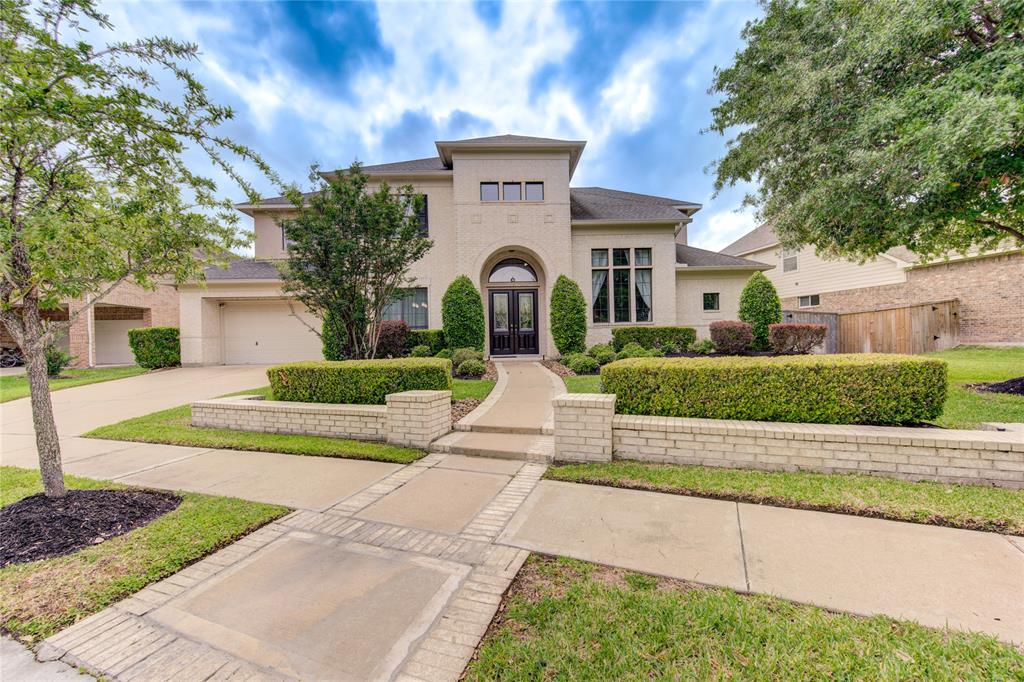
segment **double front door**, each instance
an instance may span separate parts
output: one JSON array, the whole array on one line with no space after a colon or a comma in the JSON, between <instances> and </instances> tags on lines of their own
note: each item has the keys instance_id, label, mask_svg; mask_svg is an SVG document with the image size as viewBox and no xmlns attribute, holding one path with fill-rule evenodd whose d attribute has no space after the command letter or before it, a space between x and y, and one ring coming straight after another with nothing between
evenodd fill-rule
<instances>
[{"instance_id":1,"label":"double front door","mask_svg":"<svg viewBox=\"0 0 1024 682\"><path fill-rule=\"evenodd\" d=\"M490 350L491 355L538 354L537 289L510 289L508 290L490 290L489 294L490 304L489 308Z\"/></svg>"}]
</instances>

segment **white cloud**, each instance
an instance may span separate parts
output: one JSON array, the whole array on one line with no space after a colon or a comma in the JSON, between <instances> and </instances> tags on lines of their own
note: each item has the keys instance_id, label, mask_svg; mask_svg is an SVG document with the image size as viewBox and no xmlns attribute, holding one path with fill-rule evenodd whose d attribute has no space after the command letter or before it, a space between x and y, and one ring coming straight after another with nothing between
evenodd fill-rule
<instances>
[{"instance_id":1,"label":"white cloud","mask_svg":"<svg viewBox=\"0 0 1024 682\"><path fill-rule=\"evenodd\" d=\"M692 225L688 243L697 247L714 251L718 251L756 227L758 223L753 211L747 210L723 210L712 214L702 222L703 226L694 233Z\"/></svg>"}]
</instances>

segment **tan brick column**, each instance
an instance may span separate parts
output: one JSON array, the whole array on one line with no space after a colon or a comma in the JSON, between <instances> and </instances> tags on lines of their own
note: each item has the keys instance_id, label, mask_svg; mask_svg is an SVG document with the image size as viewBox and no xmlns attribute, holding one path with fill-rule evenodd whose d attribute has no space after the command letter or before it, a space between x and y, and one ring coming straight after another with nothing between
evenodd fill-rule
<instances>
[{"instance_id":1,"label":"tan brick column","mask_svg":"<svg viewBox=\"0 0 1024 682\"><path fill-rule=\"evenodd\" d=\"M399 445L425 449L435 440L451 431L451 391L412 390L386 396L387 413L386 422L386 438L388 443Z\"/></svg>"},{"instance_id":2,"label":"tan brick column","mask_svg":"<svg viewBox=\"0 0 1024 682\"><path fill-rule=\"evenodd\" d=\"M609 462L612 457L612 427L616 396L612 394L563 394L553 400L554 411L555 445L554 460L559 461L596 462Z\"/></svg>"}]
</instances>

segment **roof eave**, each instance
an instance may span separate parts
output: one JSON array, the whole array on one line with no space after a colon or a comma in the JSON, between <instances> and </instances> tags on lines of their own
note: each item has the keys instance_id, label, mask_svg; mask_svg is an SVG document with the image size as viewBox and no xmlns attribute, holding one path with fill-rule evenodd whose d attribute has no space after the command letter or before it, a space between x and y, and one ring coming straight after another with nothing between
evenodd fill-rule
<instances>
[{"instance_id":1,"label":"roof eave","mask_svg":"<svg viewBox=\"0 0 1024 682\"><path fill-rule=\"evenodd\" d=\"M396 177L421 177L425 178L436 177L449 177L454 172L450 169L438 169L436 170L423 170L411 171L407 170L387 171L363 171L369 177L393 176ZM337 171L326 171L319 174L322 178L329 181L337 176Z\"/></svg>"},{"instance_id":2,"label":"roof eave","mask_svg":"<svg viewBox=\"0 0 1024 682\"><path fill-rule=\"evenodd\" d=\"M475 143L464 141L436 141L435 145L442 160L449 167L453 166L452 151L477 151L481 152L513 150L538 151L563 151L568 150L570 155L570 170L569 174L571 180L587 142L581 141L566 141L558 143L548 142L503 142Z\"/></svg>"},{"instance_id":3,"label":"roof eave","mask_svg":"<svg viewBox=\"0 0 1024 682\"><path fill-rule=\"evenodd\" d=\"M572 219L570 223L573 226L615 226L638 225L650 226L654 225L675 226L681 223L693 222L683 216L679 219Z\"/></svg>"},{"instance_id":4,"label":"roof eave","mask_svg":"<svg viewBox=\"0 0 1024 682\"><path fill-rule=\"evenodd\" d=\"M676 263L676 271L692 271L696 270L703 271L763 271L771 269L775 266L765 264L759 265L732 265L710 266L694 266Z\"/></svg>"}]
</instances>

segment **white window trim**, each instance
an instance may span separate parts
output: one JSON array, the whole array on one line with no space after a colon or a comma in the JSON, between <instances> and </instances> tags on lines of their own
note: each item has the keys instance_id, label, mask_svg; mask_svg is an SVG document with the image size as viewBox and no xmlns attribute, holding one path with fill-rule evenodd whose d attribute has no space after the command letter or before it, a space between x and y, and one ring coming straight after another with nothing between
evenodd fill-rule
<instances>
[{"instance_id":1,"label":"white window trim","mask_svg":"<svg viewBox=\"0 0 1024 682\"><path fill-rule=\"evenodd\" d=\"M814 294L812 295L804 295L798 296L798 308L807 308L820 307L820 294ZM818 297L818 303L813 303L812 301L813 297ZM802 304L804 299L807 299L808 303L807 305Z\"/></svg>"}]
</instances>

